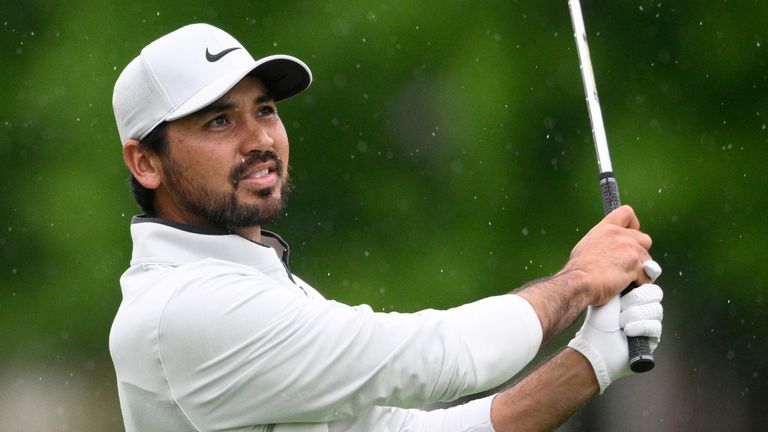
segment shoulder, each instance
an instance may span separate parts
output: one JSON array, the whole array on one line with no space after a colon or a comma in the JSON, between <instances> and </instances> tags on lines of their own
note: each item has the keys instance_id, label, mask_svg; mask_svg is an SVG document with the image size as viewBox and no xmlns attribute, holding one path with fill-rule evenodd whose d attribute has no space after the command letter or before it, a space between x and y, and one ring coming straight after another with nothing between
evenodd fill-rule
<instances>
[{"instance_id":1,"label":"shoulder","mask_svg":"<svg viewBox=\"0 0 768 432\"><path fill-rule=\"evenodd\" d=\"M198 263L178 268L169 274L162 283L174 288L169 296L162 314L161 324L168 332L177 321L187 329L191 326L214 324L234 325L238 320L245 319L252 323L258 316L265 317L272 315L271 311L281 308L302 294L300 290L267 275L257 269L231 262L209 258Z\"/></svg>"},{"instance_id":2,"label":"shoulder","mask_svg":"<svg viewBox=\"0 0 768 432\"><path fill-rule=\"evenodd\" d=\"M181 266L159 265L136 265L129 269L121 279L124 298L113 324L113 336L127 337L131 340L152 333L160 336L187 337L194 331L206 332L215 331L222 326L236 326L247 317L249 323L261 324L302 292L298 289L290 289L257 269L228 261L209 258Z\"/></svg>"}]
</instances>

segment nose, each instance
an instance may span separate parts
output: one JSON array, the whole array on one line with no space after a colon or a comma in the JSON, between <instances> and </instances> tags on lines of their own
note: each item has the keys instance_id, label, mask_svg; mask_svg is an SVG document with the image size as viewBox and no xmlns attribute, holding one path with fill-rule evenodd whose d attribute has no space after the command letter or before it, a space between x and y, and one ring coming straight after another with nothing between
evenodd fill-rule
<instances>
[{"instance_id":1,"label":"nose","mask_svg":"<svg viewBox=\"0 0 768 432\"><path fill-rule=\"evenodd\" d=\"M254 151L263 151L271 149L274 147L274 140L271 135L269 129L260 123L258 119L249 118L245 123L241 141L240 150L243 155L246 155Z\"/></svg>"}]
</instances>

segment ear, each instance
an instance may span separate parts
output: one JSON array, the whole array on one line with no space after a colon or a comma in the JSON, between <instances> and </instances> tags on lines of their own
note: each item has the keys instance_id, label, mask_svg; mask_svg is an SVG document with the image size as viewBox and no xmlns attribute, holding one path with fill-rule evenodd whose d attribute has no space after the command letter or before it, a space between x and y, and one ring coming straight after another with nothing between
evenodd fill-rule
<instances>
[{"instance_id":1,"label":"ear","mask_svg":"<svg viewBox=\"0 0 768 432\"><path fill-rule=\"evenodd\" d=\"M162 165L159 156L148 150L142 148L137 140L128 140L123 146L123 158L126 165L133 175L141 185L148 189L157 189L162 182Z\"/></svg>"}]
</instances>

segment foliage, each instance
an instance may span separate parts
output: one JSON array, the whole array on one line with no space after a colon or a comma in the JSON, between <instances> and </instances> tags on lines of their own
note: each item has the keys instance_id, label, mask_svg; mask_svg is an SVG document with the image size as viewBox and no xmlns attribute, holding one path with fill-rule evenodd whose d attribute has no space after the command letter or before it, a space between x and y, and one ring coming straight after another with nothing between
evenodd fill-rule
<instances>
[{"instance_id":1,"label":"foliage","mask_svg":"<svg viewBox=\"0 0 768 432\"><path fill-rule=\"evenodd\" d=\"M110 103L112 86L121 69L151 40L186 23L206 21L230 31L257 56L281 52L305 59L316 79L309 91L279 106L292 143L291 161L295 187L287 216L274 227L293 245L293 270L329 296L350 303L369 303L379 310L411 311L429 307L444 308L508 290L559 269L576 240L600 218L597 170L566 2L507 1L263 2L234 1L215 7L209 2L103 2L79 0L65 4L41 1L0 5L0 48L3 52L0 121L0 189L4 197L0 212L0 371L22 361L33 369L59 366L104 385L111 373L107 345L110 322L120 302L118 279L130 259L129 219L137 211L129 195ZM768 114L765 29L768 7L762 2L583 2L603 111L623 200L632 204L655 243L653 252L663 267L667 314L658 375L643 378L660 387L672 385L658 377L678 376L676 395L691 402L691 415L667 419L666 427L691 428L737 417L745 429L763 424L767 367L765 250L768 177L766 169ZM728 408L718 421L700 409L721 392ZM109 421L119 426L119 412L114 398ZM719 380L701 372L729 371Z\"/></svg>"}]
</instances>

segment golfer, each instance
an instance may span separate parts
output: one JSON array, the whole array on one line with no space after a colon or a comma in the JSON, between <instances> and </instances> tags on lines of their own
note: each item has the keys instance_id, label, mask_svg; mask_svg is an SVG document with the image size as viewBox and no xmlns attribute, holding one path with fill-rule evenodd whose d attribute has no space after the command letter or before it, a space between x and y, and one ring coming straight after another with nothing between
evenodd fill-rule
<instances>
[{"instance_id":1,"label":"golfer","mask_svg":"<svg viewBox=\"0 0 768 432\"><path fill-rule=\"evenodd\" d=\"M652 239L640 231L638 219L628 206L610 213L580 240L560 272L514 291L445 310L425 310L414 314L376 313L367 305L350 306L327 299L289 269L289 246L277 235L261 228L283 214L288 185L289 140L275 104L305 90L313 80L309 67L296 58L279 54L256 60L228 33L207 24L190 24L152 42L122 71L114 87L113 104L125 163L131 174L132 192L143 213L131 221L133 251L130 266L120 279L123 298L111 329L110 348L127 432L182 431L498 431L550 430L614 380L629 374L626 335L649 337L654 349L661 333L662 290L652 283L660 270L648 253ZM427 411L423 407L488 390L510 379L535 357L542 344L572 323L589 306L586 322L568 346L513 386L497 394L446 409ZM618 293L632 281L641 286L619 300Z\"/></svg>"}]
</instances>

